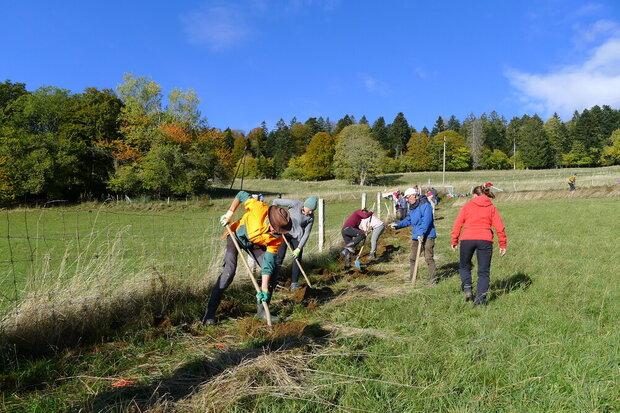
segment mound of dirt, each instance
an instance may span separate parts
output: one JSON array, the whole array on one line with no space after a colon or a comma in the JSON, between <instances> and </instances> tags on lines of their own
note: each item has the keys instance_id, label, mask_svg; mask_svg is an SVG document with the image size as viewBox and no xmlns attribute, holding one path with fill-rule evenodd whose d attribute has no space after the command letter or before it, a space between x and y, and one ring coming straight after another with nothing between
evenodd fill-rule
<instances>
[{"instance_id":1,"label":"mound of dirt","mask_svg":"<svg viewBox=\"0 0 620 413\"><path fill-rule=\"evenodd\" d=\"M319 289L311 288L303 286L294 291L292 299L294 302L299 303L306 302L310 300L319 300L326 299L333 296L333 290L328 287L323 287Z\"/></svg>"}]
</instances>

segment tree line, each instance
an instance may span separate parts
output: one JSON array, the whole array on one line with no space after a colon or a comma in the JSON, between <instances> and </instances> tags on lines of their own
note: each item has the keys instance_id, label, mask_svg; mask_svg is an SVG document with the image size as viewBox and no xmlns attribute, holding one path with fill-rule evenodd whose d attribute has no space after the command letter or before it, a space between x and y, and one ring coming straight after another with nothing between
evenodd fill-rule
<instances>
[{"instance_id":1,"label":"tree line","mask_svg":"<svg viewBox=\"0 0 620 413\"><path fill-rule=\"evenodd\" d=\"M126 74L116 90L88 88L81 94L50 86L28 92L24 83L0 82L0 203L39 199L95 199L110 193L134 195L179 196L206 192L215 182L228 182L240 169L245 177L308 180L345 179L362 185L371 182L381 173L442 170L445 143L446 170L463 171L476 169L540 168L620 165L620 111L605 105L574 112L572 118L564 123L557 114L544 121L539 115L515 117L509 121L495 111L478 116L471 114L461 122L454 116L438 118L430 132L425 125L419 132L400 112L389 125L382 116L370 124L364 115L358 120L348 114L334 123L327 117L312 117L303 122L293 118L288 123L281 118L271 130L265 122L247 133L231 129L210 128L198 109L199 100L193 90L172 89L164 99L161 86L149 78Z\"/></svg>"}]
</instances>

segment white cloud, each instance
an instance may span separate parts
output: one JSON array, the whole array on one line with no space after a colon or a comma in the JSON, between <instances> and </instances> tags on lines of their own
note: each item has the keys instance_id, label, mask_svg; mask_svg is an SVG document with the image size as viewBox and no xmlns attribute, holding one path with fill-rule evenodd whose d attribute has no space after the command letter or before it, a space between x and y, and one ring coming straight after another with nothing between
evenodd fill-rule
<instances>
[{"instance_id":1,"label":"white cloud","mask_svg":"<svg viewBox=\"0 0 620 413\"><path fill-rule=\"evenodd\" d=\"M361 74L360 76L367 91L373 93L377 93L381 95L387 95L389 92L389 85L385 82L375 78L369 75Z\"/></svg>"},{"instance_id":2,"label":"white cloud","mask_svg":"<svg viewBox=\"0 0 620 413\"><path fill-rule=\"evenodd\" d=\"M190 43L199 44L207 44L213 51L218 51L226 49L241 43L248 35L250 31L241 13L235 9L224 7L212 7L202 11L195 11L182 18L184 29Z\"/></svg>"},{"instance_id":3,"label":"white cloud","mask_svg":"<svg viewBox=\"0 0 620 413\"><path fill-rule=\"evenodd\" d=\"M613 107L620 107L620 36L608 40L593 50L589 59L579 66L566 66L552 73L544 74L532 74L513 70L507 71L506 75L512 84L518 91L521 100L527 108L548 116L555 112L565 119L569 118L575 110L579 111L597 105L609 105Z\"/></svg>"}]
</instances>

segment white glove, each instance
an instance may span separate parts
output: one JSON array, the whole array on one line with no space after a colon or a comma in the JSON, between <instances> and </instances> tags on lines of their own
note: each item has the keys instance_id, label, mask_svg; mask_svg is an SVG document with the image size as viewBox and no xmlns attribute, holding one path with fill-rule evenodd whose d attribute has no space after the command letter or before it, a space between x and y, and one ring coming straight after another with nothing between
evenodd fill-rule
<instances>
[{"instance_id":1,"label":"white glove","mask_svg":"<svg viewBox=\"0 0 620 413\"><path fill-rule=\"evenodd\" d=\"M389 225L392 229L396 229L397 224L395 223L390 223Z\"/></svg>"},{"instance_id":2,"label":"white glove","mask_svg":"<svg viewBox=\"0 0 620 413\"><path fill-rule=\"evenodd\" d=\"M423 242L423 236L418 236L417 238L418 242Z\"/></svg>"},{"instance_id":3,"label":"white glove","mask_svg":"<svg viewBox=\"0 0 620 413\"><path fill-rule=\"evenodd\" d=\"M230 221L234 213L233 211L229 210L225 214L220 217L220 222L222 226L226 226Z\"/></svg>"}]
</instances>

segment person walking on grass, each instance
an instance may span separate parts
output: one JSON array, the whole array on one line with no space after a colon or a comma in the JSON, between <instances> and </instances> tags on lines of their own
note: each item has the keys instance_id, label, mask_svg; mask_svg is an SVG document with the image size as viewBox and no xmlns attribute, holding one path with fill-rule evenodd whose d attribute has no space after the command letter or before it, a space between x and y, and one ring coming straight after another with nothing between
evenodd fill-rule
<instances>
[{"instance_id":1,"label":"person walking on grass","mask_svg":"<svg viewBox=\"0 0 620 413\"><path fill-rule=\"evenodd\" d=\"M244 191L239 191L226 214L221 216L220 223L224 226L229 224L238 206L242 204L247 212L236 222L229 225L240 247L249 253L261 267L261 290L257 295L257 317L264 320L266 316L262 303L265 302L269 303L275 286L275 277L270 277L276 271L276 259L279 247L283 242L283 235L291 230L292 225L289 213L286 209L276 206L269 206L255 199L248 193ZM202 321L206 325L215 325L215 315L224 291L231 283L235 277L238 255L233 239L228 235L223 269L211 291L206 311ZM278 322L279 318L271 316L272 322Z\"/></svg>"},{"instance_id":2,"label":"person walking on grass","mask_svg":"<svg viewBox=\"0 0 620 413\"><path fill-rule=\"evenodd\" d=\"M312 195L303 202L289 199L275 199L272 205L288 208L292 223L292 228L290 232L284 235L293 249L292 256L301 265L303 249L308 239L313 226L314 218L314 210L316 210L318 203L318 197ZM298 282L300 273L299 265L294 264L292 269L290 290L296 290L299 286ZM286 254L287 246L284 241L279 249L276 263L278 268L280 268Z\"/></svg>"},{"instance_id":3,"label":"person walking on grass","mask_svg":"<svg viewBox=\"0 0 620 413\"><path fill-rule=\"evenodd\" d=\"M362 220L370 217L373 215L373 211L361 210L355 210L345 222L341 231L341 234L345 243L345 247L341 253L344 255L344 265L345 269L350 267L350 258L351 254L355 253L355 246L365 240L366 236L364 232L359 227Z\"/></svg>"},{"instance_id":4,"label":"person walking on grass","mask_svg":"<svg viewBox=\"0 0 620 413\"><path fill-rule=\"evenodd\" d=\"M572 174L568 179L569 190L572 191L574 191L575 190L576 174Z\"/></svg>"},{"instance_id":5,"label":"person walking on grass","mask_svg":"<svg viewBox=\"0 0 620 413\"><path fill-rule=\"evenodd\" d=\"M504 224L497 209L491 201L495 196L488 187L476 186L472 191L473 198L462 207L454 223L451 236L453 252L457 250L459 238L461 243L459 271L466 302L474 299L474 305L486 305L486 298L490 280L490 268L493 251L493 243L494 237L492 228L494 228L499 242L500 256L505 256L507 239ZM478 280L475 298L472 289L472 258L476 251L478 267Z\"/></svg>"},{"instance_id":6,"label":"person walking on grass","mask_svg":"<svg viewBox=\"0 0 620 413\"><path fill-rule=\"evenodd\" d=\"M432 207L426 196L420 196L419 191L413 188L408 188L404 195L409 204L409 214L400 222L391 224L392 228L397 229L412 226L411 252L409 257L410 267L410 279L412 278L416 260L420 258L417 257L418 249L418 243L422 243L422 248L424 251L424 256L428 267L430 284L435 285L439 281L436 275L436 267L434 259L434 248L436 237Z\"/></svg>"},{"instance_id":7,"label":"person walking on grass","mask_svg":"<svg viewBox=\"0 0 620 413\"><path fill-rule=\"evenodd\" d=\"M359 228L366 234L370 231L372 231L371 242L371 247L368 259L372 260L376 259L377 244L379 236L383 233L385 229L385 225L383 221L372 215L371 217L361 220Z\"/></svg>"}]
</instances>

